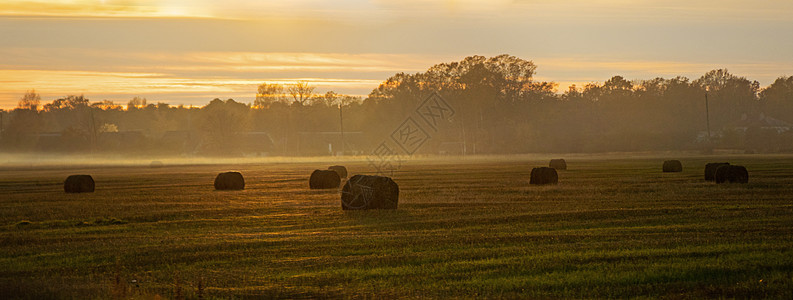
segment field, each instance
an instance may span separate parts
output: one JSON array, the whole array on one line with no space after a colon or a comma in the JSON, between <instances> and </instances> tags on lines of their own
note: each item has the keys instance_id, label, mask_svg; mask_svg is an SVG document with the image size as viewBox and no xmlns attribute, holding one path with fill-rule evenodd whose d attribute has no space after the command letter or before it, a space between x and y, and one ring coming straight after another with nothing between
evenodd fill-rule
<instances>
[{"instance_id":1,"label":"field","mask_svg":"<svg viewBox=\"0 0 793 300\"><path fill-rule=\"evenodd\" d=\"M330 162L167 166L159 169L145 166L0 169L0 298L140 298L386 298L409 297L432 298L640 298L793 298L793 156L742 155L713 157L683 156L683 173L660 173L663 156L603 157L568 157L569 170L560 172L557 186L528 186L530 167L547 165L547 158L526 157L408 162L392 176L400 187L399 209L387 211L341 211L339 190L309 191L308 176L314 168L329 166ZM728 161L748 167L751 183L718 185L701 179L705 162ZM92 194L64 194L62 183L67 174L93 174L98 189ZM235 169L245 174L246 190L215 192L211 183L218 172ZM371 172L364 162L346 164L352 174Z\"/></svg>"}]
</instances>

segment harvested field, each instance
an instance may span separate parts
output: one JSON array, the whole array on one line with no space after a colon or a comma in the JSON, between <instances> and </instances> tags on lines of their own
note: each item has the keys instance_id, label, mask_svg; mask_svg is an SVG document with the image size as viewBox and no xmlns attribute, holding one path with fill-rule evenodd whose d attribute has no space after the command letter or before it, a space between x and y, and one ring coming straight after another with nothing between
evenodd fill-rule
<instances>
[{"instance_id":1,"label":"harvested field","mask_svg":"<svg viewBox=\"0 0 793 300\"><path fill-rule=\"evenodd\" d=\"M269 297L306 298L379 296L392 297L421 297L620 298L637 296L681 298L746 297L793 298L793 184L793 158L753 156L680 158L687 168L674 176L658 172L658 157L621 159L576 159L576 167L566 172L558 185L529 187L529 165L545 164L548 160L519 157L508 160L407 163L391 177L400 187L398 210L343 211L338 190L308 190L305 177L317 166L313 163L171 166L167 168L129 167L0 170L0 294L10 298L46 298L173 297L177 287L186 298L197 298L199 281L203 297ZM713 161L728 161L748 167L752 180L746 185L719 185L701 180L704 164ZM245 174L246 190L218 193L210 183L220 170L236 169ZM88 194L63 194L63 179L67 174L93 174L100 189ZM365 162L346 164L357 170L368 170Z\"/></svg>"}]
</instances>

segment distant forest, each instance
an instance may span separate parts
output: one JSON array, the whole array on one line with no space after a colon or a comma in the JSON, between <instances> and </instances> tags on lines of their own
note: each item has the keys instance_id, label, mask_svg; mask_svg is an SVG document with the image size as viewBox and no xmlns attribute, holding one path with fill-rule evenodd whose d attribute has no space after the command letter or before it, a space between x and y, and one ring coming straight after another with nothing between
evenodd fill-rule
<instances>
[{"instance_id":1,"label":"distant forest","mask_svg":"<svg viewBox=\"0 0 793 300\"><path fill-rule=\"evenodd\" d=\"M436 92L454 109L454 115L440 127L425 131L428 137L414 154L499 154L553 152L557 153L729 149L760 153L793 151L793 77L781 77L766 88L761 88L758 82L731 74L725 69L712 70L694 80L682 77L630 81L618 75L603 82L571 87L562 93L556 91L557 83L534 81L536 65L531 61L508 55L494 57L470 56L458 62L438 64L421 73L398 73L384 81L364 99L330 92L316 93L309 81L284 85L264 83L260 85L253 103L216 99L201 107L172 106L136 97L124 105L107 101L91 102L83 96L72 95L44 104L34 90L21 97L17 109L0 110L0 152L113 153L136 155L274 156L367 154L394 135L394 131L410 117L428 96ZM709 110L709 138L706 112L706 96Z\"/></svg>"}]
</instances>

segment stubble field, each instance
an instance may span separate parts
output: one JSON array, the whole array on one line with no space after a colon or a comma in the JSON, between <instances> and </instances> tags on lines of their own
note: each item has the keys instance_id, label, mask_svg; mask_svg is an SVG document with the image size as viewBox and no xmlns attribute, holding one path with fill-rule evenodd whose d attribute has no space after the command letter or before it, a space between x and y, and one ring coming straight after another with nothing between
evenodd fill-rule
<instances>
[{"instance_id":1,"label":"stubble field","mask_svg":"<svg viewBox=\"0 0 793 300\"><path fill-rule=\"evenodd\" d=\"M163 167L19 168L0 169L0 298L138 298L349 298L446 297L563 298L695 298L730 297L793 298L793 156L742 155L717 157L682 157L683 173L661 173L662 157L571 157L556 186L528 186L530 167L547 165L547 160L527 157L408 162L392 176L401 189L398 210L342 211L338 189L322 191L308 190L308 175L316 168L325 168L333 163L280 163L225 165L188 165ZM749 168L750 183L719 185L702 180L705 162L728 161ZM211 183L218 171L241 170L247 183L244 191L215 191ZM68 174L92 174L97 186L95 194L64 194L62 183ZM364 162L346 164L351 174L372 172Z\"/></svg>"}]
</instances>

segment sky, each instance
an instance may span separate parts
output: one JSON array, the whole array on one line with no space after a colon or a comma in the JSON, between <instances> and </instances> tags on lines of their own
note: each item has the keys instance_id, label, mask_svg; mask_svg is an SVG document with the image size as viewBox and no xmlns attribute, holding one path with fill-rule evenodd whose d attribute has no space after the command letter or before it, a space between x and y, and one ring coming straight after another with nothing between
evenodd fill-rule
<instances>
[{"instance_id":1,"label":"sky","mask_svg":"<svg viewBox=\"0 0 793 300\"><path fill-rule=\"evenodd\" d=\"M83 94L92 101L110 100L122 104L137 96L174 105L204 105L215 98L252 102L259 83L291 83L304 79L316 87L316 92L334 91L338 93L365 96L381 82L397 72L418 73L438 63L458 61L467 56L508 54L532 61L538 66L536 80L557 82L561 93L571 84L601 83L616 75L635 80L681 76L695 79L712 69L727 68L731 73L759 81L764 87L780 76L793 76L793 1L785 0L651 0L641 1L619 0L588 1L580 0L402 0L272 1L250 0L75 0L50 1L32 0L2 0L0 7L0 109L13 109L27 90L36 89L45 103L69 95Z\"/></svg>"}]
</instances>

